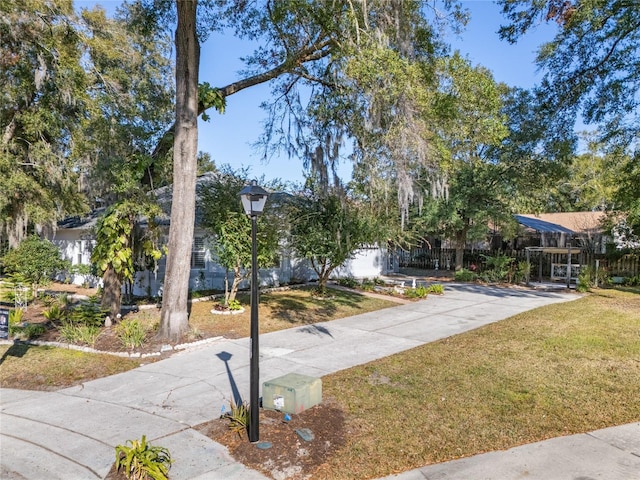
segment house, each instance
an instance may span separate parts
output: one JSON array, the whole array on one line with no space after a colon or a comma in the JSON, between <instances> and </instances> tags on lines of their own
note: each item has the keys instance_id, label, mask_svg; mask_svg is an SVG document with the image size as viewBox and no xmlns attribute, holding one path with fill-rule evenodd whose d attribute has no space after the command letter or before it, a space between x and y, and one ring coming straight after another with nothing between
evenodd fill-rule
<instances>
[{"instance_id":1,"label":"house","mask_svg":"<svg viewBox=\"0 0 640 480\"><path fill-rule=\"evenodd\" d=\"M95 244L94 230L99 217L105 210L100 209L83 218L74 217L59 223L57 230L48 238L61 250L63 257L71 261L72 265L90 265L91 252ZM199 226L202 215L196 210L196 222L191 257L190 290L224 290L226 271L216 260L212 252L212 237ZM271 286L310 281L318 278L307 261L294 258L284 245L280 252L278 263L275 267L259 270L260 285ZM357 278L376 277L395 270L388 251L384 248L371 247L358 252L335 272L335 276L352 276ZM166 257L162 257L157 263L154 269L147 269L136 273L130 292L134 295L155 297L161 295L166 265ZM159 188L156 193L159 202L165 212L165 216L159 220L164 232L162 240L166 245L168 238L169 216L171 197L171 186ZM72 283L81 284L87 281L86 276L72 275L69 279ZM199 183L207 182L213 173L207 173L198 178ZM241 283L241 288L248 288L248 281Z\"/></svg>"}]
</instances>

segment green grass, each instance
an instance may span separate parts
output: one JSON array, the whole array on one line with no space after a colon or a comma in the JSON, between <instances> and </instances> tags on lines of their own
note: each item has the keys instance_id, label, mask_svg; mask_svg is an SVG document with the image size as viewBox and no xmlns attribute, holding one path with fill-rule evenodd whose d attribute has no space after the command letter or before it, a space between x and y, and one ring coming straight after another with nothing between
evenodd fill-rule
<instances>
[{"instance_id":1,"label":"green grass","mask_svg":"<svg viewBox=\"0 0 640 480\"><path fill-rule=\"evenodd\" d=\"M383 476L417 467L558 436L577 433L640 420L640 294L610 290L601 290L580 300L540 308L485 327L323 378L323 394L340 400L348 414L353 434L348 444L316 478L369 478Z\"/></svg>"},{"instance_id":2,"label":"green grass","mask_svg":"<svg viewBox=\"0 0 640 480\"><path fill-rule=\"evenodd\" d=\"M34 346L17 343L10 345L0 345L0 386L4 388L15 388L29 390L52 390L81 383L90 380L126 371L139 366L140 362L113 356L100 354L91 354L73 350L42 346Z\"/></svg>"}]
</instances>

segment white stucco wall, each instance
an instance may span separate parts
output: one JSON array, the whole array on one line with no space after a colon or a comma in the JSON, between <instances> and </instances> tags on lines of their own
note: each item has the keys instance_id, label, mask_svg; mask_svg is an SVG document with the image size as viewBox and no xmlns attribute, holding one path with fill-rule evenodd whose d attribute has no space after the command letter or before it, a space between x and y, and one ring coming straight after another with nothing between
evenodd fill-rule
<instances>
[{"instance_id":1,"label":"white stucco wall","mask_svg":"<svg viewBox=\"0 0 640 480\"><path fill-rule=\"evenodd\" d=\"M394 269L388 265L388 253L386 249L373 249L362 249L343 266L334 271L333 277L371 278L385 274ZM89 231L73 228L58 229L50 240L59 248L64 258L69 260L74 265L80 264L91 265L91 253L95 243ZM276 286L293 282L302 282L311 281L318 278L307 261L292 259L288 254L282 253L278 267L260 270L259 275L261 286ZM208 248L205 253L205 268L192 268L190 275L190 290L224 290L225 269L218 264ZM159 260L156 271L149 270L137 273L133 283L133 295L159 297L164 280L166 257ZM78 285L88 281L94 286L102 280L94 277L89 279L81 275L69 275L65 278ZM248 281L244 281L240 288L248 288ZM229 272L231 282L233 272Z\"/></svg>"}]
</instances>

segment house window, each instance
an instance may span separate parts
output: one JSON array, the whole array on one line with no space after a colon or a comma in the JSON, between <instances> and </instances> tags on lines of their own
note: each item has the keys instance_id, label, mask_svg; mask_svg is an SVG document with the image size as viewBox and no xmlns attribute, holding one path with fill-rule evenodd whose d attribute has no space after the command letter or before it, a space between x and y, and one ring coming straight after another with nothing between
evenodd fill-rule
<instances>
[{"instance_id":1,"label":"house window","mask_svg":"<svg viewBox=\"0 0 640 480\"><path fill-rule=\"evenodd\" d=\"M191 269L205 269L205 243L203 237L194 237L192 249L191 262Z\"/></svg>"}]
</instances>

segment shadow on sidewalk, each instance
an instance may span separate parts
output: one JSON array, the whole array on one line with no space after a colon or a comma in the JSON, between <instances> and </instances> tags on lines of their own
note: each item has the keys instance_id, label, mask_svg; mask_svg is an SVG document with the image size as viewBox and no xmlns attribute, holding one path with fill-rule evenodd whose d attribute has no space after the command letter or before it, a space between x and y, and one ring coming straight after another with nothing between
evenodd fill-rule
<instances>
[{"instance_id":1,"label":"shadow on sidewalk","mask_svg":"<svg viewBox=\"0 0 640 480\"><path fill-rule=\"evenodd\" d=\"M223 351L224 352L217 353L216 356L225 363L225 366L229 380L233 399L235 405L242 405L242 398L228 363L232 356L229 352Z\"/></svg>"}]
</instances>

